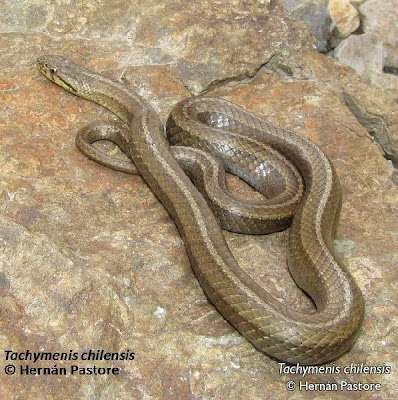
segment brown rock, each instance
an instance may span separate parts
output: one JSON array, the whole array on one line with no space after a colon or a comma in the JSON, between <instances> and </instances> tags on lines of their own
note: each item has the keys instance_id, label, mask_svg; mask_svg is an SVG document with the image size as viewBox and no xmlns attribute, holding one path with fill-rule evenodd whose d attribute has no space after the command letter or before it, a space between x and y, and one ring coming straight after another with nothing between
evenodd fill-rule
<instances>
[{"instance_id":1,"label":"brown rock","mask_svg":"<svg viewBox=\"0 0 398 400\"><path fill-rule=\"evenodd\" d=\"M397 105L360 79L355 72L315 51L313 38L301 23L291 18L277 2L184 2L170 1L120 2L120 9L106 2L71 1L69 5L36 1L37 13L30 18L30 3L7 2L7 13L1 13L0 58L0 340L2 352L0 359L0 398L53 399L109 398L126 399L239 399L287 398L286 381L331 382L382 382L382 392L350 392L351 398L394 398L396 374L309 374L304 378L297 374L281 374L277 362L260 353L223 320L207 300L191 270L182 241L171 219L140 177L131 176L108 169L86 159L74 146L76 129L106 114L100 107L66 93L40 76L33 65L37 54L53 52L69 56L92 69L116 79L122 76L165 116L175 102L194 93L208 92L231 100L252 111L317 142L334 162L342 184L344 204L335 247L365 294L366 312L364 324L356 345L333 364L343 368L352 364L391 365L395 358L397 293L395 289L397 256L397 189L391 178L394 170L388 158L397 157ZM251 237L226 233L227 239L243 268L277 298L308 313L313 306L292 281L285 262L288 231L271 235ZM26 351L81 352L99 348L112 353L129 349L137 354L133 361L78 361L79 366L119 366L122 370L119 376L5 376L4 350ZM74 360L36 362L37 367L63 366L69 369ZM313 391L296 393L302 399L314 399ZM345 399L347 393L335 392L332 398ZM24 362L12 361L18 368Z\"/></svg>"},{"instance_id":2,"label":"brown rock","mask_svg":"<svg viewBox=\"0 0 398 400\"><path fill-rule=\"evenodd\" d=\"M335 36L338 38L345 38L353 32L358 29L360 24L360 20L358 12L355 7L351 4L349 0L329 0L328 6L331 17L334 22L335 26Z\"/></svg>"}]
</instances>

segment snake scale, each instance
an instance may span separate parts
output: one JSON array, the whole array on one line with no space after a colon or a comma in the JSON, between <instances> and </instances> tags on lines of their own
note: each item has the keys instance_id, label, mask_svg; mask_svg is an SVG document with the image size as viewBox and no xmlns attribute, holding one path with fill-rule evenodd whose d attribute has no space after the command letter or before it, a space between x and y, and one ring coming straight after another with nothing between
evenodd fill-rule
<instances>
[{"instance_id":1,"label":"snake scale","mask_svg":"<svg viewBox=\"0 0 398 400\"><path fill-rule=\"evenodd\" d=\"M39 58L37 63L39 71L50 80L72 93L106 107L120 119L118 126L101 126L97 124L82 130L77 137L77 146L89 157L113 168L132 173L139 173L164 206L176 224L185 244L192 268L207 297L230 323L258 349L275 359L290 363L319 364L334 360L349 349L356 339L364 315L364 304L361 291L333 249L333 240L341 209L341 192L338 178L331 162L317 146L305 138L276 126L223 99L200 96L186 99L177 104L170 113L165 130L158 115L149 103L124 85L96 74L60 56L47 55ZM261 287L239 267L224 238L221 227L236 232L262 234L286 228L289 224L288 257L289 270L297 285L313 300L316 310L311 313L301 312L285 305ZM266 201L243 202L230 193L225 182L225 171L234 173L267 197ZM94 147L92 143L100 139L108 139L119 145L133 162L118 161Z\"/></svg>"}]
</instances>

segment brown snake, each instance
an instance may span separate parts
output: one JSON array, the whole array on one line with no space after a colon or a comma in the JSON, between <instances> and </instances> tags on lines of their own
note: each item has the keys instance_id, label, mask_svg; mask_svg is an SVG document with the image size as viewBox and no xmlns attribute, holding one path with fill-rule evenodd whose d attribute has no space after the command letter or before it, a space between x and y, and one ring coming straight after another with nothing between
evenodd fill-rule
<instances>
[{"instance_id":1,"label":"brown snake","mask_svg":"<svg viewBox=\"0 0 398 400\"><path fill-rule=\"evenodd\" d=\"M77 138L78 147L92 159L119 170L140 174L165 207L176 224L183 239L195 274L208 298L228 321L258 349L279 360L291 363L318 364L333 360L349 349L356 339L364 315L364 305L361 291L345 267L333 251L333 240L341 208L341 193L338 178L330 161L316 145L306 139L263 120L225 100L207 97L193 97L178 103L172 110L167 122L167 134L169 142L165 138L163 125L154 109L142 98L123 85L93 73L59 56L43 56L38 59L38 68L44 76L74 94L102 105L117 115L122 122L119 126L100 127L96 125L81 131ZM294 214L289 234L288 253L289 270L298 286L309 295L317 309L312 313L305 313L286 306L254 282L252 278L239 267L224 238L218 218L223 228L244 233L264 233L283 229L291 223ZM240 177L269 198L264 203L254 202L245 204L229 193L225 183L224 169ZM118 161L94 148L91 144L99 139L107 139L117 143L133 162ZM193 184L192 180L197 184L204 197ZM203 197L209 198L211 209ZM294 163L294 168L286 157Z\"/></svg>"}]
</instances>

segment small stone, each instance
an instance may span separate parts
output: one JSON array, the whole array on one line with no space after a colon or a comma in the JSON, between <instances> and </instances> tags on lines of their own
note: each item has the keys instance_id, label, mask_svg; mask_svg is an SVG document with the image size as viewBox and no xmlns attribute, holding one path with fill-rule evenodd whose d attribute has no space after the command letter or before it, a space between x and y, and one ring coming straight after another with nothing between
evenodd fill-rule
<instances>
[{"instance_id":1,"label":"small stone","mask_svg":"<svg viewBox=\"0 0 398 400\"><path fill-rule=\"evenodd\" d=\"M335 25L334 30L334 35L338 38L344 38L348 37L351 33L357 30L360 25L360 21L359 14L355 7L351 4L349 0L330 0L328 6L329 11L332 19Z\"/></svg>"},{"instance_id":2,"label":"small stone","mask_svg":"<svg viewBox=\"0 0 398 400\"><path fill-rule=\"evenodd\" d=\"M359 9L360 13L362 17L363 29L365 33L374 33L382 42L386 52L385 64L388 66L393 66L398 67L398 5L397 0L384 0L381 5L379 0L367 0Z\"/></svg>"},{"instance_id":3,"label":"small stone","mask_svg":"<svg viewBox=\"0 0 398 400\"><path fill-rule=\"evenodd\" d=\"M374 34L363 34L361 35L352 35L343 41L335 48L334 55L335 58L342 63L347 65L354 69L363 78L368 80L372 73L382 73L383 69L383 44Z\"/></svg>"}]
</instances>

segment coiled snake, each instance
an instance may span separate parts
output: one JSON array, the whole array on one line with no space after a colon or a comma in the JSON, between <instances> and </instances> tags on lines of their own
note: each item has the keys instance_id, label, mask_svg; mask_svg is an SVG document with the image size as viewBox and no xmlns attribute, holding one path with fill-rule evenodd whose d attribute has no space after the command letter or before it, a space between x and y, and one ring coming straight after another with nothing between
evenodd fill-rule
<instances>
[{"instance_id":1,"label":"coiled snake","mask_svg":"<svg viewBox=\"0 0 398 400\"><path fill-rule=\"evenodd\" d=\"M316 364L331 361L349 349L356 339L363 318L364 306L361 291L345 267L335 254L332 243L341 208L341 193L338 178L332 164L321 150L307 139L276 126L225 100L207 97L193 97L178 103L171 112L167 122L167 142L163 125L154 109L141 97L123 85L93 73L60 56L43 56L38 59L38 68L44 76L74 94L102 105L118 116L121 121L120 127L94 125L81 131L77 138L77 145L89 157L113 168L133 173L139 173L167 210L176 224L183 239L195 274L208 298L228 321L258 349L279 360L291 363ZM290 272L297 285L311 297L316 307L315 313L302 313L283 304L258 285L239 267L224 238L220 227L237 232L260 234L283 229L291 223L288 245L288 259ZM224 169L239 176L253 187L267 196L265 203L243 203L228 192L225 182ZM93 147L91 143L100 139L108 139L118 144L134 163L118 161ZM192 184L193 180L203 194ZM209 199L211 210L205 198Z\"/></svg>"}]
</instances>

